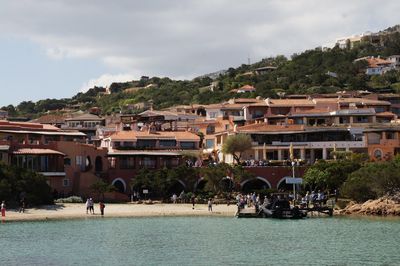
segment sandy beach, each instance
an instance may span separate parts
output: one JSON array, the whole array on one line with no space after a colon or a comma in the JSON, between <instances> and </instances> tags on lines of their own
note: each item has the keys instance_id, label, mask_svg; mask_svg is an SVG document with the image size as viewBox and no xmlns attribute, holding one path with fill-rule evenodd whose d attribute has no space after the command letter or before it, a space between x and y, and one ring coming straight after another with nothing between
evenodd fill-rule
<instances>
[{"instance_id":1,"label":"sandy beach","mask_svg":"<svg viewBox=\"0 0 400 266\"><path fill-rule=\"evenodd\" d=\"M237 209L236 205L213 205L213 211L209 212L206 204L196 204L193 211L191 204L153 204L149 205L145 204L135 204L128 203L124 204L106 204L104 217L136 217L189 216L229 216L233 217ZM24 213L21 213L16 210L11 209L6 211L6 217L2 217L4 221L54 220L61 219L99 218L101 218L100 212L98 204L95 205L95 214L86 214L86 208L84 203L64 203L62 204L58 204L26 209Z\"/></svg>"}]
</instances>

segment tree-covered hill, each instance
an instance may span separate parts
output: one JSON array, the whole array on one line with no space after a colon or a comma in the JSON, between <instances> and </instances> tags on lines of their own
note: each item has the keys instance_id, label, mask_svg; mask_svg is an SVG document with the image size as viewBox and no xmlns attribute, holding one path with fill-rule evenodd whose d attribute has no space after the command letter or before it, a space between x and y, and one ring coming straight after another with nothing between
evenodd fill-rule
<instances>
[{"instance_id":1,"label":"tree-covered hill","mask_svg":"<svg viewBox=\"0 0 400 266\"><path fill-rule=\"evenodd\" d=\"M385 90L400 91L400 72L392 71L380 76L365 76L366 61L360 61L354 62L355 59L367 56L385 56L400 54L400 34L397 26L385 30L379 45L364 41L352 48L341 49L337 46L330 49L317 48L292 55L290 59L280 55L262 60L250 65L242 65L236 68L230 68L214 80L206 76L199 77L192 80L174 80L167 78L152 77L152 78L143 77L139 80L122 83L114 83L110 86L108 95L105 88L96 87L67 99L47 99L36 102L25 101L16 106L11 105L0 108L8 111L10 116L22 116L34 118L46 112L64 109L77 109L86 110L91 107L99 107L104 114L115 112L139 112L149 103L153 104L154 108L160 109L175 105L200 103L207 104L220 102L239 95L231 91L247 84L256 87L256 92L240 94L240 97L278 97L279 92L290 94L330 93L343 90L366 90L378 91ZM256 68L272 66L277 68L264 74L256 73Z\"/></svg>"}]
</instances>

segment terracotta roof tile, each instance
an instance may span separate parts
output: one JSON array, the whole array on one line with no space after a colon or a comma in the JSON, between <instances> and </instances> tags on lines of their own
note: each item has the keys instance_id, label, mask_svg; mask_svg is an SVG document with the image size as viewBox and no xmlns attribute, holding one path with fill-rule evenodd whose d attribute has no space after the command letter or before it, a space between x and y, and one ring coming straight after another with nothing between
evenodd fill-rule
<instances>
[{"instance_id":1,"label":"terracotta roof tile","mask_svg":"<svg viewBox=\"0 0 400 266\"><path fill-rule=\"evenodd\" d=\"M367 105L390 105L390 102L365 98L316 98L313 100L317 103L357 103Z\"/></svg>"},{"instance_id":2,"label":"terracotta roof tile","mask_svg":"<svg viewBox=\"0 0 400 266\"><path fill-rule=\"evenodd\" d=\"M44 115L36 119L29 121L33 123L48 124L61 124L65 122L66 116L62 115L48 114L50 115Z\"/></svg>"},{"instance_id":3,"label":"terracotta roof tile","mask_svg":"<svg viewBox=\"0 0 400 266\"><path fill-rule=\"evenodd\" d=\"M315 101L314 103L312 99L267 99L267 104L272 107L277 106L295 106L315 106Z\"/></svg>"},{"instance_id":4,"label":"terracotta roof tile","mask_svg":"<svg viewBox=\"0 0 400 266\"><path fill-rule=\"evenodd\" d=\"M383 117L394 117L397 115L391 112L380 112L382 113L377 113L376 116Z\"/></svg>"}]
</instances>

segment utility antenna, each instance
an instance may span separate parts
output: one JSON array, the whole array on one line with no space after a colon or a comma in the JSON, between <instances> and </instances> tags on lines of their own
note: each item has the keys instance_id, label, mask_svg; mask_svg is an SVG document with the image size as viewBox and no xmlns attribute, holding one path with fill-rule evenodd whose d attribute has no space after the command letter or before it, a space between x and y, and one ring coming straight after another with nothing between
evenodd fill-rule
<instances>
[{"instance_id":1,"label":"utility antenna","mask_svg":"<svg viewBox=\"0 0 400 266\"><path fill-rule=\"evenodd\" d=\"M247 57L248 61L248 65L250 65L251 61L250 63L250 57L248 53L248 59Z\"/></svg>"}]
</instances>

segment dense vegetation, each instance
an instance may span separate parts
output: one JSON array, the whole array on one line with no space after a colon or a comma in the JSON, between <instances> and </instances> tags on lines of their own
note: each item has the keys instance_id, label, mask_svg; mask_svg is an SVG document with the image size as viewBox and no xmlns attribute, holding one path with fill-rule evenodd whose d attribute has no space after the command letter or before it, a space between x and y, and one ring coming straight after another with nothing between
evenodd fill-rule
<instances>
[{"instance_id":1,"label":"dense vegetation","mask_svg":"<svg viewBox=\"0 0 400 266\"><path fill-rule=\"evenodd\" d=\"M279 93L294 94L330 93L342 90L347 90L400 91L400 73L393 71L381 76L365 76L366 61L360 61L354 62L355 59L366 56L387 56L400 53L400 33L390 28L386 32L392 32L383 39L380 45L363 42L351 49L341 49L337 47L330 49L323 49L319 48L292 55L290 59L280 55L262 60L251 65L243 65L237 68L231 68L218 76L213 84L213 91L210 91L210 85L213 80L206 76L196 78L192 80L174 80L156 77L150 78L142 77L140 80L122 83L113 83L110 87L111 94L105 94L105 88L95 87L84 93L80 93L69 99L51 99L41 100L37 102L25 101L16 106L11 105L1 108L8 111L11 116L26 116L32 118L49 111L57 110L74 107L85 111L90 107L100 107L103 113L121 112L140 112L144 107L133 106L138 103L151 103L158 109L180 104L190 104L195 103L206 104L219 102L237 96L232 90L246 84L254 85L256 92L243 94L239 97L278 97ZM264 66L274 66L278 69L262 75L256 75L254 70Z\"/></svg>"},{"instance_id":2,"label":"dense vegetation","mask_svg":"<svg viewBox=\"0 0 400 266\"><path fill-rule=\"evenodd\" d=\"M326 161L322 160L307 169L304 175L305 187L310 190L333 190L337 189L341 191L342 196L361 202L370 199L374 199L386 195L394 195L400 192L400 173L398 170L400 166L400 157L396 157L394 160L386 162L372 162L366 161L364 157L354 156L351 158L345 158L334 161Z\"/></svg>"},{"instance_id":3,"label":"dense vegetation","mask_svg":"<svg viewBox=\"0 0 400 266\"><path fill-rule=\"evenodd\" d=\"M0 200L5 200L7 205L17 205L21 198L24 198L26 203L30 205L53 204L53 197L50 186L46 183L47 179L42 175L28 170L2 164L0 164Z\"/></svg>"}]
</instances>

